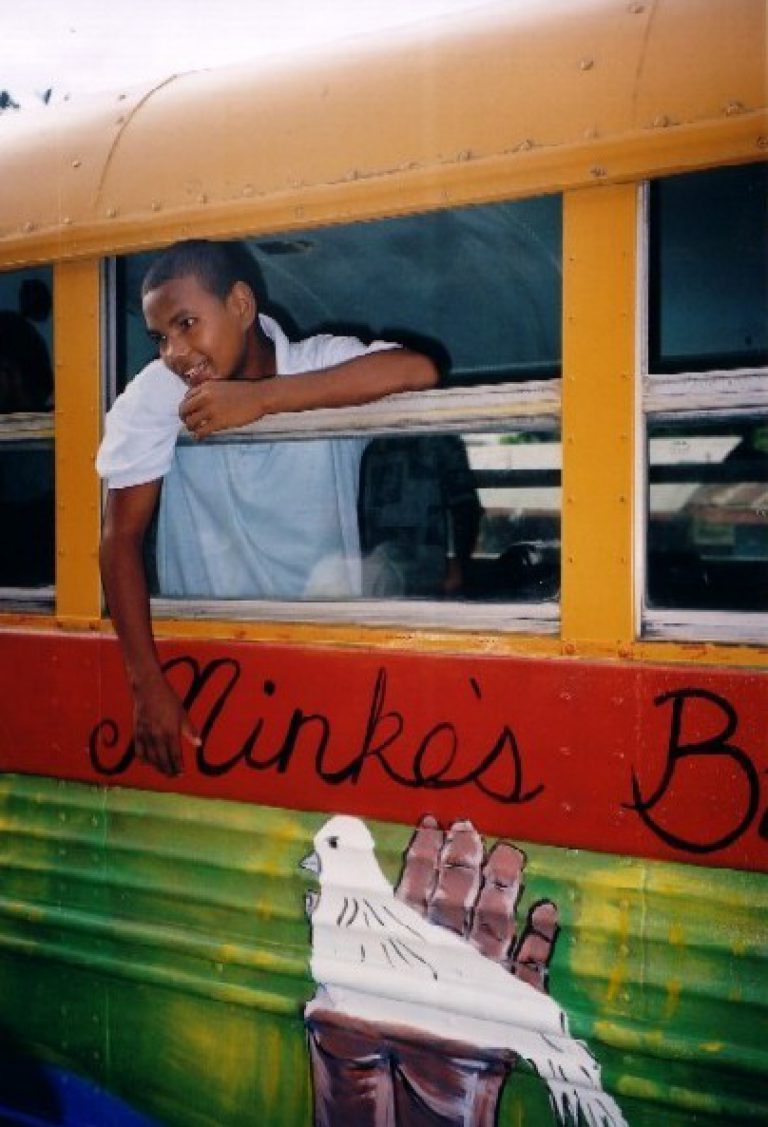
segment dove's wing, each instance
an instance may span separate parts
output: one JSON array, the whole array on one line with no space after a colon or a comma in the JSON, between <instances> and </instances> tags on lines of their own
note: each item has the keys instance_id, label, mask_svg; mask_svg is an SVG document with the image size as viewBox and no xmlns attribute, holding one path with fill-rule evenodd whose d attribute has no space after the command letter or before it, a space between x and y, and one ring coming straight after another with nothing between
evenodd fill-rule
<instances>
[{"instance_id":1,"label":"dove's wing","mask_svg":"<svg viewBox=\"0 0 768 1127\"><path fill-rule=\"evenodd\" d=\"M353 962L406 973L422 978L436 980L438 976L438 961L430 934L430 925L416 913L391 897L386 898L349 893L327 898L324 891L320 909L313 918L313 955L349 959Z\"/></svg>"}]
</instances>

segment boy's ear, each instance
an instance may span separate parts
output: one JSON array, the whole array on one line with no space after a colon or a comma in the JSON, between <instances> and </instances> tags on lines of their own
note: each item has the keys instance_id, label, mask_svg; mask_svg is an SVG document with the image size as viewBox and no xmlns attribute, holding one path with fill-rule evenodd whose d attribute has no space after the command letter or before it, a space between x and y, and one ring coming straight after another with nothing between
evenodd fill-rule
<instances>
[{"instance_id":1,"label":"boy's ear","mask_svg":"<svg viewBox=\"0 0 768 1127\"><path fill-rule=\"evenodd\" d=\"M240 320L244 329L248 329L255 321L257 310L256 300L252 290L245 282L238 281L234 284L227 297L227 304Z\"/></svg>"}]
</instances>

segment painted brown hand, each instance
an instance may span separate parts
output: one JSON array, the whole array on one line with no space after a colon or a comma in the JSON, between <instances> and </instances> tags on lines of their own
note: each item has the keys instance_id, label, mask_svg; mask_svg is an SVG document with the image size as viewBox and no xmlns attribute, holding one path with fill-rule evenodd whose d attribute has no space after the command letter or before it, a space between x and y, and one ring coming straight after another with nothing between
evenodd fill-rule
<instances>
[{"instance_id":1,"label":"painted brown hand","mask_svg":"<svg viewBox=\"0 0 768 1127\"><path fill-rule=\"evenodd\" d=\"M468 821L456 822L445 832L431 815L424 817L405 851L401 877L394 890L377 867L366 870L364 840L354 841L355 859L350 869L339 868L347 828L354 836L363 825L355 819L333 818L317 836L314 871L320 876L321 898L313 907L313 973L320 987L305 1011L313 1076L316 1127L457 1127L494 1127L502 1090L520 1055L525 1056L555 1090L568 1073L567 1049L544 1059L567 1028L563 1012L546 995L548 968L558 931L557 908L549 900L535 903L518 933L516 916L523 885L525 854L507 842L498 842L486 853L481 837ZM513 1017L506 1016L497 983L489 985L482 973L491 961L500 966L514 996ZM564 1122L575 1085L566 1080L566 1099L553 1095L553 1119ZM600 1092L605 1125L625 1123L612 1100ZM567 1038L584 1056L600 1080L595 1062L581 1046ZM402 986L402 1002L386 995ZM466 1002L489 991L487 1003ZM545 1034L524 1030L526 1019Z\"/></svg>"},{"instance_id":2,"label":"painted brown hand","mask_svg":"<svg viewBox=\"0 0 768 1127\"><path fill-rule=\"evenodd\" d=\"M486 855L482 839L469 821L454 822L446 834L432 816L426 815L414 833L406 852L403 869L395 895L434 924L447 928L466 939L485 956L507 967L512 974L540 990L547 988L548 970L558 930L557 907L550 901L540 901L531 906L523 930L518 934L516 923L517 907L523 891L525 854L507 841L498 841Z\"/></svg>"}]
</instances>

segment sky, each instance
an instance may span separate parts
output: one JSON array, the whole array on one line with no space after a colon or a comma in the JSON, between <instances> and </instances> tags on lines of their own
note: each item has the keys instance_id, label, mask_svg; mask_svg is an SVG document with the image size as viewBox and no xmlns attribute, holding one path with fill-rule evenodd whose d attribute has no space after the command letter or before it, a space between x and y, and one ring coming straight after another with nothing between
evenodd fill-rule
<instances>
[{"instance_id":1,"label":"sky","mask_svg":"<svg viewBox=\"0 0 768 1127\"><path fill-rule=\"evenodd\" d=\"M2 0L0 7L0 91L8 91L23 108L42 105L41 94L52 86L52 101L167 77L174 73L255 59L259 55L311 50L335 40L350 40L388 28L479 11L492 5L491 0Z\"/></svg>"}]
</instances>

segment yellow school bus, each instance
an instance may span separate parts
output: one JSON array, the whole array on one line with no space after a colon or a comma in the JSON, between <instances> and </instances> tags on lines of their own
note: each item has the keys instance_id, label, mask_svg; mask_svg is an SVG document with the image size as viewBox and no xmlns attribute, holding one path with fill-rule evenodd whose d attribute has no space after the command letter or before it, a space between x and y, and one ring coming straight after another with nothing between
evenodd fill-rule
<instances>
[{"instance_id":1,"label":"yellow school bus","mask_svg":"<svg viewBox=\"0 0 768 1127\"><path fill-rule=\"evenodd\" d=\"M483 5L470 14L303 56L171 77L154 85L0 117L0 746L3 876L0 892L0 1117L7 1123L306 1127L759 1124L768 1114L765 1004L768 656L768 130L764 0L575 0ZM294 341L326 332L405 343L436 357L441 385L356 406L273 416L195 445L181 427L176 450L277 451L284 442L358 444L355 525L359 586L278 587L232 599L168 588L155 530L145 546L155 635L164 670L202 734L179 776L165 778L137 758L121 653L102 598L98 564L103 488L93 467L107 408L153 356L140 311L140 280L159 249L186 237L242 240L265 279L260 302Z\"/></svg>"}]
</instances>

